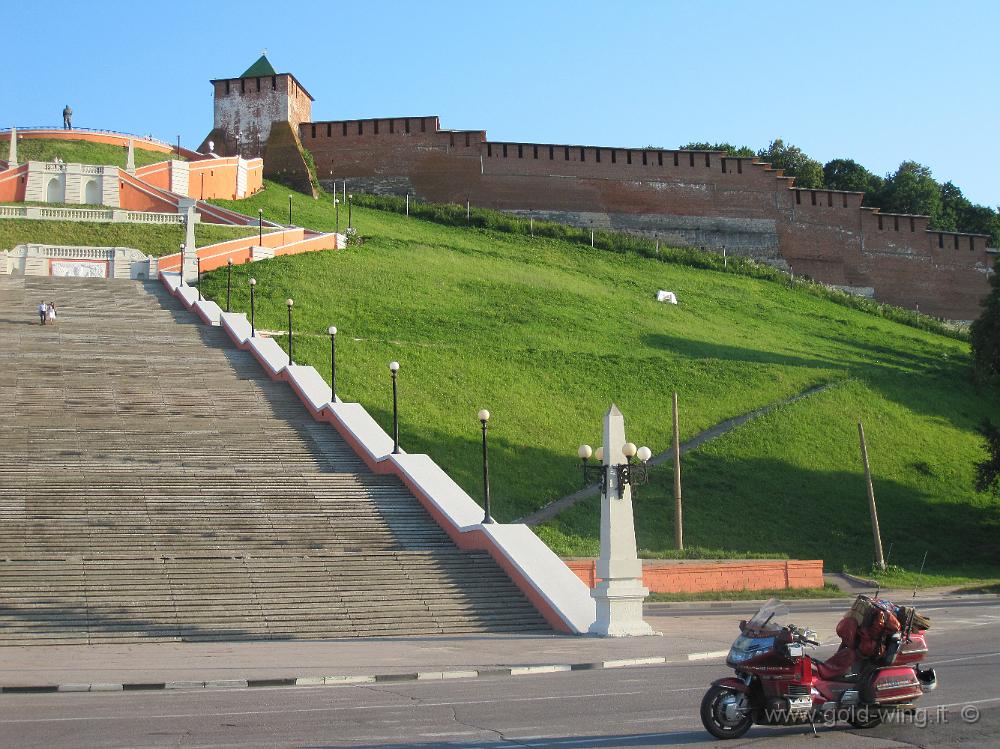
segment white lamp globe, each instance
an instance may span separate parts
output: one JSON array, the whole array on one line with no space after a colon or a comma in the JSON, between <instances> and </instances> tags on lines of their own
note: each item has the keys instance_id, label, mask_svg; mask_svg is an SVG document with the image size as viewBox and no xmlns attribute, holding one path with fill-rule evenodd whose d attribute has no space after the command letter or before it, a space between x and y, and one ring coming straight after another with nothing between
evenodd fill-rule
<instances>
[{"instance_id":1,"label":"white lamp globe","mask_svg":"<svg viewBox=\"0 0 1000 749\"><path fill-rule=\"evenodd\" d=\"M599 461L603 461L604 457L604 446L599 446L594 453L594 457Z\"/></svg>"},{"instance_id":2,"label":"white lamp globe","mask_svg":"<svg viewBox=\"0 0 1000 749\"><path fill-rule=\"evenodd\" d=\"M486 409L481 409L478 413L478 418L480 422L487 422L490 418L490 412Z\"/></svg>"},{"instance_id":3,"label":"white lamp globe","mask_svg":"<svg viewBox=\"0 0 1000 749\"><path fill-rule=\"evenodd\" d=\"M643 446L638 449L637 456L643 463L649 461L652 456L651 450L647 446Z\"/></svg>"},{"instance_id":4,"label":"white lamp globe","mask_svg":"<svg viewBox=\"0 0 1000 749\"><path fill-rule=\"evenodd\" d=\"M286 299L286 304L290 309L293 305L295 301L291 298L287 298L289 299Z\"/></svg>"},{"instance_id":5,"label":"white lamp globe","mask_svg":"<svg viewBox=\"0 0 1000 749\"><path fill-rule=\"evenodd\" d=\"M389 365L389 368L391 372L398 372L400 365L398 361L391 361Z\"/></svg>"},{"instance_id":6,"label":"white lamp globe","mask_svg":"<svg viewBox=\"0 0 1000 749\"><path fill-rule=\"evenodd\" d=\"M593 450L590 446L586 444L582 444L578 450L578 456L583 460L588 460L593 454Z\"/></svg>"},{"instance_id":7,"label":"white lamp globe","mask_svg":"<svg viewBox=\"0 0 1000 749\"><path fill-rule=\"evenodd\" d=\"M337 328L334 326L329 326L328 331L329 335L334 336L337 334Z\"/></svg>"},{"instance_id":8,"label":"white lamp globe","mask_svg":"<svg viewBox=\"0 0 1000 749\"><path fill-rule=\"evenodd\" d=\"M248 283L249 283L250 286L254 286L258 283L257 282L255 278L250 278Z\"/></svg>"},{"instance_id":9,"label":"white lamp globe","mask_svg":"<svg viewBox=\"0 0 1000 749\"><path fill-rule=\"evenodd\" d=\"M623 446L623 453L626 458L631 458L635 456L637 452L637 447L634 443L628 442Z\"/></svg>"}]
</instances>

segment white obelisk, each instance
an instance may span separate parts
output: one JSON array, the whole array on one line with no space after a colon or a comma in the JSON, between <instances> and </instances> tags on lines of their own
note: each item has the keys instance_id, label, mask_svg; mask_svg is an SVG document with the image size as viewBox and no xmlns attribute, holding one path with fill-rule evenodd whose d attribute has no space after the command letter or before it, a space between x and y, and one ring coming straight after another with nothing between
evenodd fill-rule
<instances>
[{"instance_id":1,"label":"white obelisk","mask_svg":"<svg viewBox=\"0 0 1000 749\"><path fill-rule=\"evenodd\" d=\"M18 157L17 152L17 134L16 127L12 126L10 132L10 142L8 160L8 167L13 168L17 166L17 161Z\"/></svg>"},{"instance_id":2,"label":"white obelisk","mask_svg":"<svg viewBox=\"0 0 1000 749\"><path fill-rule=\"evenodd\" d=\"M606 468L601 501L600 554L596 569L598 583L591 593L596 602L597 618L590 631L594 634L617 637L655 634L642 617L642 604L649 591L642 584L642 564L637 555L630 485L619 486L616 466L627 462L622 449L626 443L623 415L613 403L604 418L604 449L603 460Z\"/></svg>"}]
</instances>

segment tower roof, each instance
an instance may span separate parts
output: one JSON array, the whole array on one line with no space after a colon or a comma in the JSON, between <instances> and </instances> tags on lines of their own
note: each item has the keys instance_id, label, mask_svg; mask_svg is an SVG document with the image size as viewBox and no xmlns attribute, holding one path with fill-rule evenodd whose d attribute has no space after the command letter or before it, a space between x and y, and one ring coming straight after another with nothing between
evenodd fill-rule
<instances>
[{"instance_id":1,"label":"tower roof","mask_svg":"<svg viewBox=\"0 0 1000 749\"><path fill-rule=\"evenodd\" d=\"M220 81L228 81L286 75L294 80L299 89L312 101L316 100L305 88L292 73L277 73L264 53L241 75L235 78L211 79L210 81L213 85Z\"/></svg>"},{"instance_id":2,"label":"tower roof","mask_svg":"<svg viewBox=\"0 0 1000 749\"><path fill-rule=\"evenodd\" d=\"M239 78L243 78L260 77L276 75L276 71L268 60L265 54L262 54L259 59L254 62Z\"/></svg>"}]
</instances>

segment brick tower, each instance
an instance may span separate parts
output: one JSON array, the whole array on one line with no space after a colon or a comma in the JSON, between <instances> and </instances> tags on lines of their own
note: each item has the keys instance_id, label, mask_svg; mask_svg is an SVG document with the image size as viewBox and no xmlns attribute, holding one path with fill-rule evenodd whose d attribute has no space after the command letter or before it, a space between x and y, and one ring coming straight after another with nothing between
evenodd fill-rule
<instances>
[{"instance_id":1,"label":"brick tower","mask_svg":"<svg viewBox=\"0 0 1000 749\"><path fill-rule=\"evenodd\" d=\"M313 98L291 73L278 74L263 53L240 77L212 80L214 91L214 119L213 130L204 140L198 151L207 152L209 141L214 141L214 151L221 155L239 155L245 158L263 157L270 136L275 123L287 123L288 129L297 134L300 123L310 121Z\"/></svg>"}]
</instances>

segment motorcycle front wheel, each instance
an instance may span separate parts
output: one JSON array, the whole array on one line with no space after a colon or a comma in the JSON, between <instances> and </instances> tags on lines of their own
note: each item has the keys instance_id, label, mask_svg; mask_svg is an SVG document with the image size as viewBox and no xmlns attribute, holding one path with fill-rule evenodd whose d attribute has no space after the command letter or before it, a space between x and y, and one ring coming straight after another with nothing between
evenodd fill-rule
<instances>
[{"instance_id":1,"label":"motorcycle front wheel","mask_svg":"<svg viewBox=\"0 0 1000 749\"><path fill-rule=\"evenodd\" d=\"M733 739L741 737L748 731L752 724L752 716L749 712L736 714L738 706L746 699L744 695L732 689L721 686L712 686L706 693L701 703L700 716L703 724L707 731L715 737L721 739Z\"/></svg>"}]
</instances>

